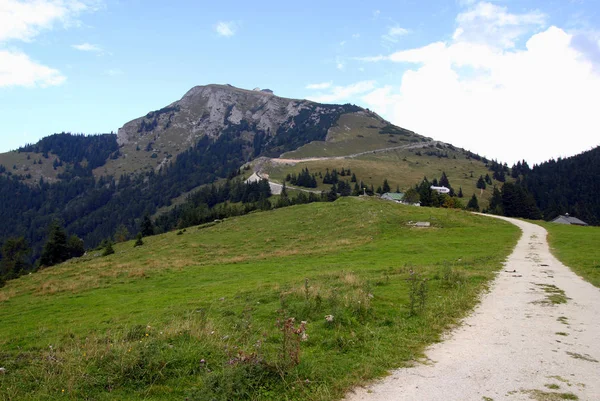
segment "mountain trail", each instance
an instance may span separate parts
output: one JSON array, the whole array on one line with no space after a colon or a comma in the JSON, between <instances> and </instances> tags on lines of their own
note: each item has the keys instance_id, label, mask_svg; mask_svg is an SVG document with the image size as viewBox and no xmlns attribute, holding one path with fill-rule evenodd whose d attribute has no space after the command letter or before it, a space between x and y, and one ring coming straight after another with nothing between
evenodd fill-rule
<instances>
[{"instance_id":1,"label":"mountain trail","mask_svg":"<svg viewBox=\"0 0 600 401\"><path fill-rule=\"evenodd\" d=\"M429 348L426 352L429 363L392 371L387 378L366 387L357 388L346 396L345 401L369 401L406 400L417 401L442 400L446 401L487 400L554 400L563 399L600 400L600 290L582 279L556 259L549 251L545 228L512 218L497 217L517 225L524 232L513 252L505 262L505 266L491 285L490 291L482 296L481 303L469 317L465 318L460 327L448 334L446 340Z\"/></svg>"},{"instance_id":2,"label":"mountain trail","mask_svg":"<svg viewBox=\"0 0 600 401\"><path fill-rule=\"evenodd\" d=\"M395 150L406 149L415 149L428 147L430 144L442 143L437 141L430 141L425 143L411 144L398 146L378 149L366 151L348 155L342 156L311 157L305 158L269 158L268 160L274 163L279 164L294 164L298 163L314 161L331 160L341 160L349 158L354 158L359 157L364 155L382 153L391 151Z\"/></svg>"}]
</instances>

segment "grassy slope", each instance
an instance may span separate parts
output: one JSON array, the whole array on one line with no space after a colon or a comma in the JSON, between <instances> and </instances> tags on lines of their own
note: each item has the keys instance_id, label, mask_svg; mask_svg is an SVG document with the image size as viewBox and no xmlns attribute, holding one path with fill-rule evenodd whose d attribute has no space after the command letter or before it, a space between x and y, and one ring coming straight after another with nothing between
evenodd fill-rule
<instances>
[{"instance_id":1,"label":"grassy slope","mask_svg":"<svg viewBox=\"0 0 600 401\"><path fill-rule=\"evenodd\" d=\"M315 141L301 147L294 151L285 153L280 157L287 158L297 158L343 156L374 150L423 142L429 140L425 138L417 135L391 135L379 134L380 130L389 124L374 116L363 112L343 114L335 126L330 129L327 136L326 141Z\"/></svg>"},{"instance_id":2,"label":"grassy slope","mask_svg":"<svg viewBox=\"0 0 600 401\"><path fill-rule=\"evenodd\" d=\"M281 182L289 172L298 174L303 168L308 168L311 173L325 172L325 168L349 169L356 174L358 180L362 180L368 185L373 184L376 189L387 178L393 191L398 185L403 192L422 180L425 175L430 180L441 177L442 171L446 172L451 184L456 191L462 186L465 205L474 192L480 200L480 206L485 207L489 202L493 186L489 186L482 192L476 188L476 182L480 175L492 174L481 161L469 160L459 151L443 150L449 154L449 158L440 158L436 156L427 156L424 152L431 149L423 149L421 157L408 150L395 150L388 152L340 160L321 160L298 163L294 165L279 164L270 166L267 170L271 179ZM316 189L323 190L329 190L331 185L321 185ZM502 183L494 180L494 184L501 188ZM350 180L350 176L344 179Z\"/></svg>"},{"instance_id":3,"label":"grassy slope","mask_svg":"<svg viewBox=\"0 0 600 401\"><path fill-rule=\"evenodd\" d=\"M534 222L544 227L548 232L548 240L553 253L559 259L576 273L597 287L600 287L600 227L584 227L536 221Z\"/></svg>"},{"instance_id":4,"label":"grassy slope","mask_svg":"<svg viewBox=\"0 0 600 401\"><path fill-rule=\"evenodd\" d=\"M116 254L104 258L93 252L85 257L8 283L0 292L0 366L7 368L7 375L0 375L0 399L54 399L65 390L72 400L90 397L97 399L180 399L186 395L198 400L208 393L206 386L234 382L238 388L251 390L251 399L336 399L350 387L418 357L425 346L438 340L440 334L475 304L477 296L516 242L519 230L506 223L453 210L408 207L374 199L348 198L331 204L319 203L248 215L205 228L191 228L181 235L171 233L145 239L145 246L133 249L132 242L116 245ZM286 359L280 356L282 333L274 326L278 317L292 317L308 321L309 340L302 343L301 364L286 368ZM410 269L429 279L425 309L412 316L408 313ZM248 356L254 350L264 361L226 364L241 350ZM408 227L407 221L432 221L434 228L422 230ZM334 323L326 323L323 317L330 313L336 317ZM244 394L225 394L225 398L244 398ZM248 377L262 377L261 383L248 382ZM246 369L259 370L244 376Z\"/></svg>"},{"instance_id":5,"label":"grassy slope","mask_svg":"<svg viewBox=\"0 0 600 401\"><path fill-rule=\"evenodd\" d=\"M25 179L24 182L31 184L37 184L42 175L46 181L53 182L59 179L56 177L65 170L65 166L59 167L54 171L53 163L58 157L50 152L48 159L44 158L41 153L29 152L23 152L11 151L4 153L0 153L0 163L6 167L7 171L4 175L10 172L15 175L20 175L24 177L28 174L32 175L30 179ZM41 160L42 164L33 163Z\"/></svg>"}]
</instances>

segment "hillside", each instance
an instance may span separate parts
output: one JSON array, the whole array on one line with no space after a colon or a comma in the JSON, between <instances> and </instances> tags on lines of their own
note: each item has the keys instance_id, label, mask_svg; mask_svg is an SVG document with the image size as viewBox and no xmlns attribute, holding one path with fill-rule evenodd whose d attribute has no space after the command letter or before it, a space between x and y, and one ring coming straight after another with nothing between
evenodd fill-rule
<instances>
[{"instance_id":1,"label":"hillside","mask_svg":"<svg viewBox=\"0 0 600 401\"><path fill-rule=\"evenodd\" d=\"M369 198L343 198L335 202L296 206L229 219L217 225L191 227L180 234L173 232L144 239L144 246L134 248L132 242L115 245L116 254L104 257L97 252L10 282L0 290L0 365L7 373L0 376L0 398L39 400L63 396L73 399L146 399L150 400L183 399L282 399L325 400L338 399L350 387L420 357L425 346L439 339L440 333L468 311L520 236L515 226L458 210L415 208ZM304 320L308 340L296 343L297 335L282 336L282 321L295 317L294 329ZM415 221L430 221L433 227L420 230L409 225ZM282 356L283 337L290 341Z\"/></svg>"},{"instance_id":2,"label":"hillside","mask_svg":"<svg viewBox=\"0 0 600 401\"><path fill-rule=\"evenodd\" d=\"M445 170L456 190L464 184L465 197L475 192L476 178L487 173L484 162L474 155L390 124L372 112L352 105L328 105L276 96L268 91L249 91L225 85L206 85L192 88L178 101L125 124L116 135L89 136L56 134L12 152L0 154L0 215L5 223L0 229L0 244L12 237L23 236L32 248L31 259L39 257L51 221L57 220L71 233L83 239L87 248L113 236L118 229L132 236L139 231L142 216L171 210L172 203L181 204L188 195L208 185L235 178L242 179L253 171L239 169L250 162L257 170L263 163L254 161L278 159L282 155L289 157L364 155L350 159L363 164L356 167L365 186L379 186L384 178L404 190L426 177L438 179ZM177 219L166 216L169 223L161 229L172 229L178 225ZM242 213L257 207L255 199L253 206L242 205ZM339 168L338 162L333 162L319 167ZM241 213L227 209L223 216ZM273 180L283 179L273 170ZM485 191L479 194L485 200L488 196Z\"/></svg>"}]
</instances>

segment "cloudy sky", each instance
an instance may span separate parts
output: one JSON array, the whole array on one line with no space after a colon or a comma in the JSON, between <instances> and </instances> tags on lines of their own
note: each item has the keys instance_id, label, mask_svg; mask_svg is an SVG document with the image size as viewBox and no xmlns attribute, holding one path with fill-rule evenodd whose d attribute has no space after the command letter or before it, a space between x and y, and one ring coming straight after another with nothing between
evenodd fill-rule
<instances>
[{"instance_id":1,"label":"cloudy sky","mask_svg":"<svg viewBox=\"0 0 600 401\"><path fill-rule=\"evenodd\" d=\"M129 0L0 0L0 151L6 151L56 132L98 133L114 131L128 121L177 100L194 85L226 83L245 88L271 88L277 95L333 103L353 103L372 109L395 124L509 164L524 158L531 164L584 151L600 144L600 6L597 0L521 0L475 1L463 0L325 1L283 2L279 0L255 2L233 0L228 2Z\"/></svg>"}]
</instances>

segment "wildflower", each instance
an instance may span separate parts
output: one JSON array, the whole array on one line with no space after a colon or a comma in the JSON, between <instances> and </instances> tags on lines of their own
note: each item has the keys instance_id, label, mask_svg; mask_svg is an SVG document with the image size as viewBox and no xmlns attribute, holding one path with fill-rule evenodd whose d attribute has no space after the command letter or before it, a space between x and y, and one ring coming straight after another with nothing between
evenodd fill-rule
<instances>
[{"instance_id":1,"label":"wildflower","mask_svg":"<svg viewBox=\"0 0 600 401\"><path fill-rule=\"evenodd\" d=\"M326 315L325 318L326 321L329 322L333 322L334 320L334 316L332 315Z\"/></svg>"},{"instance_id":2,"label":"wildflower","mask_svg":"<svg viewBox=\"0 0 600 401\"><path fill-rule=\"evenodd\" d=\"M0 374L6 374L6 368L2 367L0 367Z\"/></svg>"},{"instance_id":3,"label":"wildflower","mask_svg":"<svg viewBox=\"0 0 600 401\"><path fill-rule=\"evenodd\" d=\"M150 335L147 333L144 335L147 337Z\"/></svg>"}]
</instances>

